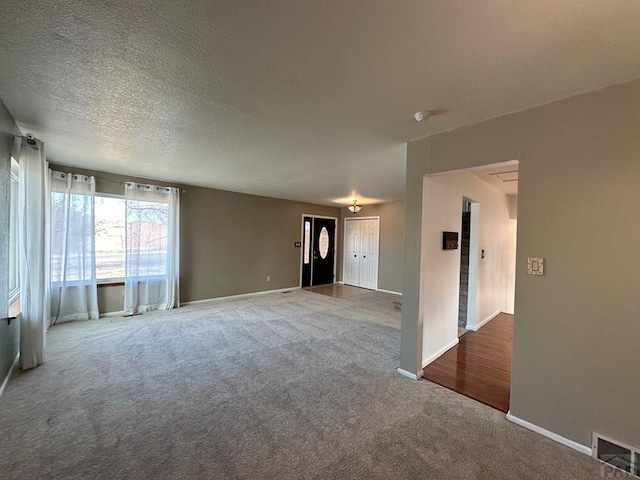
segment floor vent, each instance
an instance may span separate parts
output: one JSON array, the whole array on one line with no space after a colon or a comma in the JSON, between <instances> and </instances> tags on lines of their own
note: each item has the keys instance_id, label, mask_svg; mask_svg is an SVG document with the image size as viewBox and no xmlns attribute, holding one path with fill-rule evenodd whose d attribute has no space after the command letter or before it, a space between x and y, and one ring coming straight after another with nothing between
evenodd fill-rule
<instances>
[{"instance_id":1,"label":"floor vent","mask_svg":"<svg viewBox=\"0 0 640 480\"><path fill-rule=\"evenodd\" d=\"M636 476L640 477L640 449L634 448L598 434L593 433L593 457L603 462L603 478L616 478L620 476L619 469Z\"/></svg>"}]
</instances>

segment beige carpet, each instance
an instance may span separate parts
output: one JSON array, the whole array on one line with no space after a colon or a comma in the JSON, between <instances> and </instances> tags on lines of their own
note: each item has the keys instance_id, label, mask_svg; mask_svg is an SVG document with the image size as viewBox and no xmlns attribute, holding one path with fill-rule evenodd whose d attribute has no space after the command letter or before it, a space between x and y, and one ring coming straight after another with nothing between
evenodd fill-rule
<instances>
[{"instance_id":1,"label":"beige carpet","mask_svg":"<svg viewBox=\"0 0 640 480\"><path fill-rule=\"evenodd\" d=\"M600 479L600 463L506 421L502 413L428 382L409 380L397 374L400 314L392 303L396 296L373 292L345 300L297 290L290 292L217 302L128 318L117 318L54 326L48 334L48 363L34 370L15 373L0 401L0 477L4 479L270 479L307 478L330 479Z\"/></svg>"}]
</instances>

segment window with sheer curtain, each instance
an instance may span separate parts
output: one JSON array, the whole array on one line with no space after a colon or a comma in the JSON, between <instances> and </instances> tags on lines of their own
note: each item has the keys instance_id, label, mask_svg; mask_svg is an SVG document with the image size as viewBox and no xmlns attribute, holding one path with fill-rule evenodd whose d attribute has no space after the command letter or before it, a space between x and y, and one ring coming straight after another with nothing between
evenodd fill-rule
<instances>
[{"instance_id":1,"label":"window with sheer curtain","mask_svg":"<svg viewBox=\"0 0 640 480\"><path fill-rule=\"evenodd\" d=\"M156 309L169 309L179 305L178 284L179 258L179 189L126 182L125 187L125 307L124 312L128 315Z\"/></svg>"},{"instance_id":2,"label":"window with sheer curtain","mask_svg":"<svg viewBox=\"0 0 640 480\"><path fill-rule=\"evenodd\" d=\"M95 222L94 207L95 181L94 177L52 171L50 175L51 202L50 227L51 313L52 324L75 320L97 319L98 315L95 265Z\"/></svg>"},{"instance_id":3,"label":"window with sheer curtain","mask_svg":"<svg viewBox=\"0 0 640 480\"><path fill-rule=\"evenodd\" d=\"M10 187L9 216L10 220L9 229L9 303L9 316L16 316L20 310L20 277L19 244L20 239L19 228L19 167L17 161L11 157L11 172Z\"/></svg>"}]
</instances>

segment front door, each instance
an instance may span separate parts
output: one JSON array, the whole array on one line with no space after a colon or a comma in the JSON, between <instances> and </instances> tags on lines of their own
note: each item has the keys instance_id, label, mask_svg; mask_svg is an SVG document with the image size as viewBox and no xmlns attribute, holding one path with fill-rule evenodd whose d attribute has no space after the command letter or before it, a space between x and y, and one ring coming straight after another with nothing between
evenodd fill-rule
<instances>
[{"instance_id":1,"label":"front door","mask_svg":"<svg viewBox=\"0 0 640 480\"><path fill-rule=\"evenodd\" d=\"M329 284L334 283L335 239L335 231L336 223L335 219L313 218L313 234L312 253L313 257L312 280L312 286L318 285Z\"/></svg>"}]
</instances>

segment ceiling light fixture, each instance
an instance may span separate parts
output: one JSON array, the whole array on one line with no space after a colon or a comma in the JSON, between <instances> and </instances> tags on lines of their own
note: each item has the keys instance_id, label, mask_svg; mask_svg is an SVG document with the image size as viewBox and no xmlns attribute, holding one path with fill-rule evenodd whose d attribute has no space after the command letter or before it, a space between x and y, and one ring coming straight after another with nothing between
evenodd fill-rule
<instances>
[{"instance_id":1,"label":"ceiling light fixture","mask_svg":"<svg viewBox=\"0 0 640 480\"><path fill-rule=\"evenodd\" d=\"M361 209L362 207L356 203L358 202L356 201L358 200L354 199L351 205L348 206L349 211L351 211L354 215L358 213Z\"/></svg>"},{"instance_id":2,"label":"ceiling light fixture","mask_svg":"<svg viewBox=\"0 0 640 480\"><path fill-rule=\"evenodd\" d=\"M425 121L432 115L432 111L422 111L415 113L414 117L417 122L421 122Z\"/></svg>"}]
</instances>

